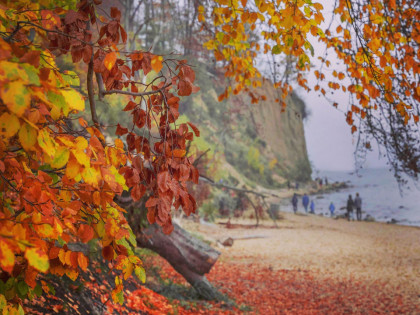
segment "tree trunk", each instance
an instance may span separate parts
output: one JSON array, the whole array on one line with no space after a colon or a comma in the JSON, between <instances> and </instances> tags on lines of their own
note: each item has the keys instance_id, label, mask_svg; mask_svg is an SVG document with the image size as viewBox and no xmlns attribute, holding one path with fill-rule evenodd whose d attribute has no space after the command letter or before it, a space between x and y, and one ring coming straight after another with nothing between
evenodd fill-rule
<instances>
[{"instance_id":1,"label":"tree trunk","mask_svg":"<svg viewBox=\"0 0 420 315\"><path fill-rule=\"evenodd\" d=\"M225 300L224 296L207 280L205 274L208 273L219 257L220 253L205 243L194 237L186 231L174 223L174 231L169 235L164 234L159 226L155 224L150 226L146 229L142 229L141 233L137 238L138 245L142 247L150 249L157 253L168 261L174 269L184 277L194 288L198 292L200 296L208 300Z\"/></svg>"}]
</instances>

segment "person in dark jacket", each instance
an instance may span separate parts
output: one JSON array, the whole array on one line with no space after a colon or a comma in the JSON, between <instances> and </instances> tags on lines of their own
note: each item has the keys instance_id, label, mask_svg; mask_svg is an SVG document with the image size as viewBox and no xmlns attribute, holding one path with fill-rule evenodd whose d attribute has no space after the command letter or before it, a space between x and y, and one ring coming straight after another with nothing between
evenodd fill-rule
<instances>
[{"instance_id":1,"label":"person in dark jacket","mask_svg":"<svg viewBox=\"0 0 420 315\"><path fill-rule=\"evenodd\" d=\"M356 193L356 196L354 201L354 205L356 209L356 217L358 221L361 221L362 217L361 207L362 203L362 199L360 198L359 193Z\"/></svg>"},{"instance_id":2,"label":"person in dark jacket","mask_svg":"<svg viewBox=\"0 0 420 315\"><path fill-rule=\"evenodd\" d=\"M297 194L295 192L292 198L292 202L293 208L294 213L296 214L297 210L297 206L298 202Z\"/></svg>"},{"instance_id":3,"label":"person in dark jacket","mask_svg":"<svg viewBox=\"0 0 420 315\"><path fill-rule=\"evenodd\" d=\"M351 195L349 195L349 197L347 201L347 216L349 221L352 220L354 220L353 215L354 202Z\"/></svg>"},{"instance_id":4,"label":"person in dark jacket","mask_svg":"<svg viewBox=\"0 0 420 315\"><path fill-rule=\"evenodd\" d=\"M302 203L304 207L306 213L308 212L309 198L307 194L305 193L303 197L302 198Z\"/></svg>"}]
</instances>

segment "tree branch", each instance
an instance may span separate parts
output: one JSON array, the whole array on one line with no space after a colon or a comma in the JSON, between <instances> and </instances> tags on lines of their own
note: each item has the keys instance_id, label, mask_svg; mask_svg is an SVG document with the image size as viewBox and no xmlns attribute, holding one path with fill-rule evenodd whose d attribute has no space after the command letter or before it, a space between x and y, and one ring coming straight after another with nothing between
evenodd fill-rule
<instances>
[{"instance_id":1,"label":"tree branch","mask_svg":"<svg viewBox=\"0 0 420 315\"><path fill-rule=\"evenodd\" d=\"M108 90L110 91L103 90L99 92L103 95L118 94L120 94L134 96L141 96L139 97L151 95L155 94L160 93L165 89L170 86L171 86L172 83L169 83L165 85L157 90L145 92L137 92L139 93L134 92L119 90Z\"/></svg>"},{"instance_id":2,"label":"tree branch","mask_svg":"<svg viewBox=\"0 0 420 315\"><path fill-rule=\"evenodd\" d=\"M93 75L94 71L93 70L93 55L92 53L91 59L88 65L87 80L87 84L88 96L91 112L91 114L92 120L97 128L101 126L100 125L96 112L96 105L94 97Z\"/></svg>"}]
</instances>

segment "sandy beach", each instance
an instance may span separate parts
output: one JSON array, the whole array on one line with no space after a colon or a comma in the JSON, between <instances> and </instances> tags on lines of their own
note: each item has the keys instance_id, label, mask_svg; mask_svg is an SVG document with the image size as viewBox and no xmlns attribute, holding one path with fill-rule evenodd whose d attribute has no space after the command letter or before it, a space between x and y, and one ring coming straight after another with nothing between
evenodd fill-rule
<instances>
[{"instance_id":1,"label":"sandy beach","mask_svg":"<svg viewBox=\"0 0 420 315\"><path fill-rule=\"evenodd\" d=\"M217 247L222 253L219 259L227 263L231 262L237 264L255 264L264 266L274 270L285 270L312 271L317 277L362 283L369 285L380 283L382 287L391 290L396 290L415 305L420 305L420 228L394 225L372 222L363 222L349 221L342 219L334 219L312 215L282 213L284 219L277 222L278 227L274 228L273 221L266 220L257 228L228 228L224 225L216 224L199 224L189 221L183 222L184 227L209 239L223 240L230 236L235 239L232 247ZM231 220L231 224L255 224L255 221L237 219ZM249 239L238 239L251 236L256 237Z\"/></svg>"}]
</instances>

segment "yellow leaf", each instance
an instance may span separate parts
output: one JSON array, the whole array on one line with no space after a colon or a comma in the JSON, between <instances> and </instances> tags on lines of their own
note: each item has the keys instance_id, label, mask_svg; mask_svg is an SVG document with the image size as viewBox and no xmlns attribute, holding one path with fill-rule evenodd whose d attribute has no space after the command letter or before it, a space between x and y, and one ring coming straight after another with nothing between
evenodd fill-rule
<instances>
[{"instance_id":1,"label":"yellow leaf","mask_svg":"<svg viewBox=\"0 0 420 315\"><path fill-rule=\"evenodd\" d=\"M34 227L39 236L49 238L53 237L55 233L51 225L47 224L41 224L39 225L34 225Z\"/></svg>"},{"instance_id":2,"label":"yellow leaf","mask_svg":"<svg viewBox=\"0 0 420 315\"><path fill-rule=\"evenodd\" d=\"M64 97L69 108L69 109L73 109L79 111L83 111L85 108L85 102L82 96L77 91L73 90L62 90L61 93Z\"/></svg>"},{"instance_id":3,"label":"yellow leaf","mask_svg":"<svg viewBox=\"0 0 420 315\"><path fill-rule=\"evenodd\" d=\"M98 184L99 173L97 172L95 168L86 167L82 173L82 177L84 181L88 184L96 187Z\"/></svg>"},{"instance_id":4,"label":"yellow leaf","mask_svg":"<svg viewBox=\"0 0 420 315\"><path fill-rule=\"evenodd\" d=\"M13 252L9 246L6 242L0 239L0 267L4 270L10 273L12 272L15 262L15 256Z\"/></svg>"},{"instance_id":5,"label":"yellow leaf","mask_svg":"<svg viewBox=\"0 0 420 315\"><path fill-rule=\"evenodd\" d=\"M35 129L28 124L26 122L21 128L19 131L19 139L21 144L23 148L27 151L33 148L37 141L37 133Z\"/></svg>"},{"instance_id":6,"label":"yellow leaf","mask_svg":"<svg viewBox=\"0 0 420 315\"><path fill-rule=\"evenodd\" d=\"M116 52L110 52L105 56L104 63L105 66L110 72L116 62L117 56L116 57Z\"/></svg>"},{"instance_id":7,"label":"yellow leaf","mask_svg":"<svg viewBox=\"0 0 420 315\"><path fill-rule=\"evenodd\" d=\"M42 129L38 134L38 138L37 136L39 146L43 149L45 153L49 155L51 158L54 157L55 153L56 153L55 144L54 140L51 138L49 133L46 129Z\"/></svg>"},{"instance_id":8,"label":"yellow leaf","mask_svg":"<svg viewBox=\"0 0 420 315\"><path fill-rule=\"evenodd\" d=\"M83 137L77 137L75 141L75 146L77 150L81 151L85 150L88 146L88 141Z\"/></svg>"},{"instance_id":9,"label":"yellow leaf","mask_svg":"<svg viewBox=\"0 0 420 315\"><path fill-rule=\"evenodd\" d=\"M0 95L3 102L9 109L10 111L14 113L18 116L22 116L27 108L30 106L30 95L28 90L25 86L23 82L19 80L20 81L16 81L10 82L5 84L0 87Z\"/></svg>"},{"instance_id":10,"label":"yellow leaf","mask_svg":"<svg viewBox=\"0 0 420 315\"><path fill-rule=\"evenodd\" d=\"M0 134L4 135L6 138L10 138L14 136L18 131L20 127L20 123L18 117L17 119L16 115L5 112L0 117Z\"/></svg>"},{"instance_id":11,"label":"yellow leaf","mask_svg":"<svg viewBox=\"0 0 420 315\"><path fill-rule=\"evenodd\" d=\"M27 249L25 253L25 257L27 260L29 265L42 272L46 272L49 268L49 260L47 255L41 250L37 248L27 248Z\"/></svg>"},{"instance_id":12,"label":"yellow leaf","mask_svg":"<svg viewBox=\"0 0 420 315\"><path fill-rule=\"evenodd\" d=\"M127 262L125 266L124 264L123 271L123 276L124 280L127 280L131 275L133 271L134 267L132 263L131 262Z\"/></svg>"}]
</instances>

